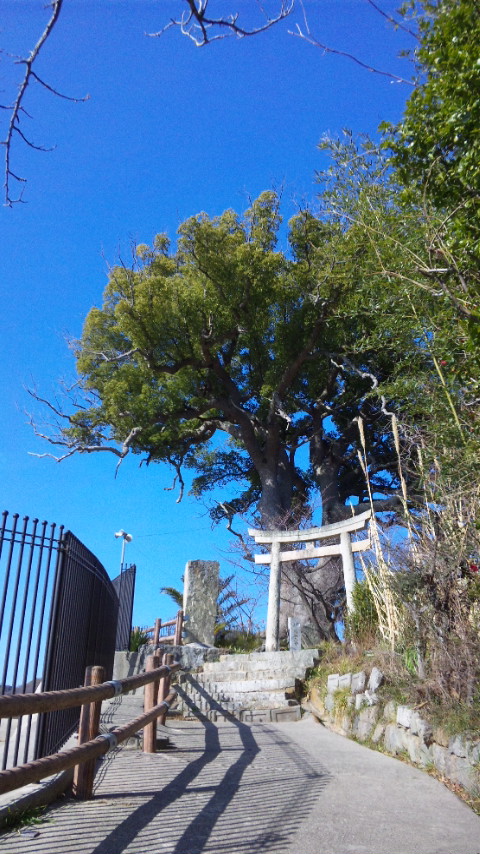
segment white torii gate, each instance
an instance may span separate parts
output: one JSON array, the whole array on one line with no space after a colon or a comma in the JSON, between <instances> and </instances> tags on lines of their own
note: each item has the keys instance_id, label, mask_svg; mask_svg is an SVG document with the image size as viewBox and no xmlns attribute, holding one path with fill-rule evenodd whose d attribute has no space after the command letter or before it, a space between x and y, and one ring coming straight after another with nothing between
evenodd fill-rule
<instances>
[{"instance_id":1,"label":"white torii gate","mask_svg":"<svg viewBox=\"0 0 480 854\"><path fill-rule=\"evenodd\" d=\"M266 633L266 651L276 651L279 646L279 622L280 602L281 562L312 559L329 556L341 556L346 591L347 609L350 613L353 609L353 590L356 580L353 553L368 549L371 545L370 538L354 542L351 541L351 532L360 530L365 527L372 514L370 509L363 513L333 524L301 530L281 531L263 531L249 528L249 535L254 537L256 544L271 545L270 554L255 554L255 564L270 564L270 573ZM338 536L340 542L324 546L307 545L306 547L287 551L281 551L281 544L290 543L311 543Z\"/></svg>"}]
</instances>

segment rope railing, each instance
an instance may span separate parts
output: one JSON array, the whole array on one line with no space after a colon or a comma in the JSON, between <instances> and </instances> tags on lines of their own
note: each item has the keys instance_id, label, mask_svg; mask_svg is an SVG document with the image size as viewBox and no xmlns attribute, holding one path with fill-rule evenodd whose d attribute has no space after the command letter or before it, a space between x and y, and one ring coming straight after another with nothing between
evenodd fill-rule
<instances>
[{"instance_id":1,"label":"rope railing","mask_svg":"<svg viewBox=\"0 0 480 854\"><path fill-rule=\"evenodd\" d=\"M164 664L160 665L161 656L157 653L147 658L145 673L119 680L102 681L105 669L101 667L87 668L85 680L87 684L82 688L36 694L0 697L0 717L5 718L80 706L82 707L78 734L79 746L0 772L0 795L74 767L73 793L77 798L86 799L92 796L96 759L131 737L140 729L144 729L144 752L155 753L157 720L164 723L169 708L177 696L176 691L170 691L170 677L181 665L170 655L164 655ZM105 734L98 735L101 705L102 701L133 690L145 685L144 713L132 721Z\"/></svg>"},{"instance_id":2,"label":"rope railing","mask_svg":"<svg viewBox=\"0 0 480 854\"><path fill-rule=\"evenodd\" d=\"M158 668L158 673L153 675L147 672L120 680L111 680L97 686L85 686L77 688L32 694L6 695L0 698L0 718L8 718L59 710L70 708L93 702L109 699L119 694L126 693L169 674L180 667L180 663L176 663L169 666L164 665Z\"/></svg>"}]
</instances>

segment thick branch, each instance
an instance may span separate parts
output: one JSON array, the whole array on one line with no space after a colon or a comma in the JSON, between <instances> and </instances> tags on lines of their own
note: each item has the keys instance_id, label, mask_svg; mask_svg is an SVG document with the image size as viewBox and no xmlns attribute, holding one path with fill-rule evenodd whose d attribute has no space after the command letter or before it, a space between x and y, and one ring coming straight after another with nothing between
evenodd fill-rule
<instances>
[{"instance_id":1,"label":"thick branch","mask_svg":"<svg viewBox=\"0 0 480 854\"><path fill-rule=\"evenodd\" d=\"M229 37L242 38L259 34L267 30L288 16L294 8L295 0L281 0L280 8L278 14L273 17L269 17L265 14L265 23L259 26L248 29L238 23L239 13L237 12L224 17L214 18L207 17L208 0L184 0L188 8L181 17L176 19L172 18L169 23L158 32L150 33L150 37L158 37L171 28L176 27L180 29L181 33L191 39L197 47L202 47L211 42Z\"/></svg>"}]
</instances>

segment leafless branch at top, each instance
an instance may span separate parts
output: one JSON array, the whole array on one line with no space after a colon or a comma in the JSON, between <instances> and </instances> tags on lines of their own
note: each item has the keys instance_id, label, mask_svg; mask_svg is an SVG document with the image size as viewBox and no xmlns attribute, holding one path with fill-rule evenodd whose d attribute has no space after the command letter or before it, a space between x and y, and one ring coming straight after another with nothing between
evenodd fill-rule
<instances>
[{"instance_id":1,"label":"leafless branch at top","mask_svg":"<svg viewBox=\"0 0 480 854\"><path fill-rule=\"evenodd\" d=\"M299 0L303 14L303 27L297 23L295 30L288 30L289 35L295 36L320 49L326 54L330 54L340 56L349 59L366 71L387 77L393 82L398 83L404 83L414 87L414 82L388 71L380 69L365 62L355 55L329 46L325 44L315 37L311 32L303 2ZM392 18L373 2L367 0L377 11L397 26L399 26L415 38L418 38L414 33L399 24L396 20Z\"/></svg>"},{"instance_id":2,"label":"leafless branch at top","mask_svg":"<svg viewBox=\"0 0 480 854\"><path fill-rule=\"evenodd\" d=\"M78 102L87 100L89 96L78 98L69 97L48 84L33 71L33 65L36 60L41 49L49 37L57 21L61 11L63 0L51 0L52 12L46 26L37 43L27 58L18 58L15 63L25 65L25 73L14 102L10 105L1 105L2 109L9 110L10 116L6 138L0 142L5 146L5 165L4 192L5 204L10 207L16 203L22 202L23 189L16 198L12 197L11 185L13 181L24 185L26 180L13 172L11 165L11 157L14 134L18 135L29 147L42 151L53 150L42 146L34 144L19 128L21 116L29 116L23 105L23 100L30 82L34 80L54 95L71 101Z\"/></svg>"},{"instance_id":3,"label":"leafless branch at top","mask_svg":"<svg viewBox=\"0 0 480 854\"><path fill-rule=\"evenodd\" d=\"M157 32L148 34L153 37L158 37L173 27L179 28L182 34L191 39L198 48L213 41L230 37L242 38L258 34L267 30L291 14L295 4L295 0L280 0L280 7L278 13L272 17L267 14L259 1L258 6L264 17L264 23L256 27L247 28L240 25L238 12L215 18L207 17L207 12L209 0L183 0L187 7L179 18L171 19L169 23Z\"/></svg>"},{"instance_id":4,"label":"leafless branch at top","mask_svg":"<svg viewBox=\"0 0 480 854\"><path fill-rule=\"evenodd\" d=\"M402 30L415 39L415 40L420 41L419 35L413 30L403 24L397 19L387 13L378 5L372 0L366 0L378 13L384 17L397 28Z\"/></svg>"}]
</instances>

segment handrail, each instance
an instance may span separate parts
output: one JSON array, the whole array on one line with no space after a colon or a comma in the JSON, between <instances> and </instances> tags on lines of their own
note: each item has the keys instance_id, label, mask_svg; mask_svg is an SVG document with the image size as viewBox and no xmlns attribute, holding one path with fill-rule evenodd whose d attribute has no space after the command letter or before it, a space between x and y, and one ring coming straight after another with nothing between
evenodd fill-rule
<instances>
[{"instance_id":1,"label":"handrail","mask_svg":"<svg viewBox=\"0 0 480 854\"><path fill-rule=\"evenodd\" d=\"M172 620L163 622L160 618L156 618L154 625L145 629L145 633L152 633L152 641L153 645L157 645L160 643L170 642L174 645L182 646L182 634L184 619L184 613L181 608L177 613L176 617ZM163 628L171 626L175 626L175 630L173 634L166 636L161 636L160 633Z\"/></svg>"},{"instance_id":2,"label":"handrail","mask_svg":"<svg viewBox=\"0 0 480 854\"><path fill-rule=\"evenodd\" d=\"M112 680L97 686L84 687L33 694L6 695L0 698L0 718L7 718L71 708L85 704L111 698L122 693L126 693L155 680L169 675L171 671L177 670L181 665L177 662L170 666L164 665L150 672L128 677L122 680Z\"/></svg>"},{"instance_id":3,"label":"handrail","mask_svg":"<svg viewBox=\"0 0 480 854\"><path fill-rule=\"evenodd\" d=\"M175 619L168 621L162 621L161 624L161 628L166 628L164 627L176 625L177 620ZM147 632L154 632L155 630L155 623L154 626L146 628L144 631Z\"/></svg>"},{"instance_id":4,"label":"handrail","mask_svg":"<svg viewBox=\"0 0 480 854\"><path fill-rule=\"evenodd\" d=\"M164 722L168 709L177 695L176 691L169 692L171 673L180 668L180 662L173 662L173 655L164 655L164 664L160 666L160 654L154 654L146 659L147 672L120 680L111 680L95 685L89 685L89 681L100 681L104 673L103 667L86 668L86 686L76 689L0 697L0 717L5 718L82 706L78 735L80 743L77 747L29 762L0 772L0 795L77 765L74 780L74 791L77 797L88 798L92 795L95 759L144 728L144 752L156 752L156 724L157 718ZM102 700L109 699L144 685L146 686L144 702L144 713L129 723L106 734L98 736L98 725Z\"/></svg>"},{"instance_id":5,"label":"handrail","mask_svg":"<svg viewBox=\"0 0 480 854\"><path fill-rule=\"evenodd\" d=\"M95 759L105 754L118 744L124 741L165 712L177 695L177 691L173 691L168 694L166 700L157 705L149 712L138 717L125 726L115 728L107 734L101 735L77 747L61 752L0 772L0 795L72 767ZM155 674L153 670L149 675Z\"/></svg>"}]
</instances>

